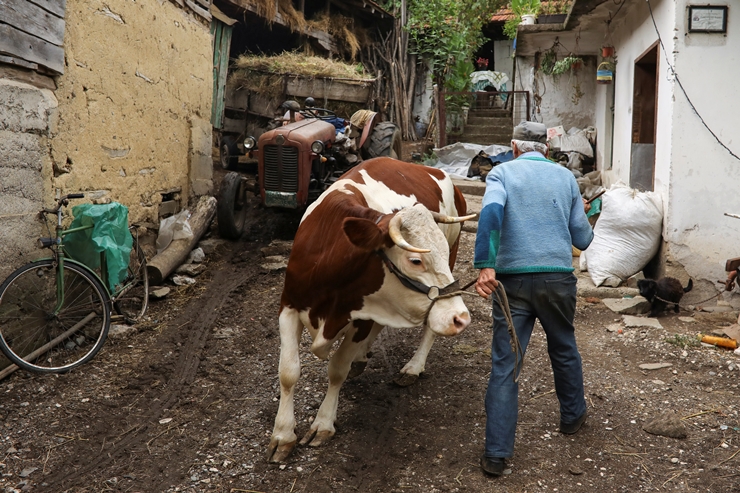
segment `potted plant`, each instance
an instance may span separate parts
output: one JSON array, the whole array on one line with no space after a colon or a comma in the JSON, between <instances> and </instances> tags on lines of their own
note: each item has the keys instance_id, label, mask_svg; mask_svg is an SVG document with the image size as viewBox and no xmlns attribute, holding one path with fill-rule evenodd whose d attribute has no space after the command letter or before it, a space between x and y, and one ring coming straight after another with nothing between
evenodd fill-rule
<instances>
[{"instance_id":1,"label":"potted plant","mask_svg":"<svg viewBox=\"0 0 740 493\"><path fill-rule=\"evenodd\" d=\"M515 16L507 21L506 22L503 29L505 34L511 39L515 39L519 24L534 24L536 17L540 10L540 0L511 0L510 8Z\"/></svg>"},{"instance_id":2,"label":"potted plant","mask_svg":"<svg viewBox=\"0 0 740 493\"><path fill-rule=\"evenodd\" d=\"M602 49L602 57L604 58L608 58L613 56L614 54L614 47L612 46L602 46L601 51Z\"/></svg>"},{"instance_id":3,"label":"potted plant","mask_svg":"<svg viewBox=\"0 0 740 493\"><path fill-rule=\"evenodd\" d=\"M542 4L541 14L537 18L537 22L540 24L554 24L552 23L560 24L564 23L567 17L567 12L570 4L570 0L550 0L546 3Z\"/></svg>"},{"instance_id":4,"label":"potted plant","mask_svg":"<svg viewBox=\"0 0 740 493\"><path fill-rule=\"evenodd\" d=\"M568 55L562 59L555 62L550 75L557 76L569 71L573 71L577 70L582 66L583 60L579 57L572 55Z\"/></svg>"}]
</instances>

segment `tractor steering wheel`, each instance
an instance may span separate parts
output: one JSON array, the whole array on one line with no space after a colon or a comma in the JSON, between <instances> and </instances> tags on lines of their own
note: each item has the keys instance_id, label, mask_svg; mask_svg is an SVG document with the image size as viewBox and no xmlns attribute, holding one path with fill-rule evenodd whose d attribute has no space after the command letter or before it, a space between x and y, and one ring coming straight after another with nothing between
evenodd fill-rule
<instances>
[{"instance_id":1,"label":"tractor steering wheel","mask_svg":"<svg viewBox=\"0 0 740 493\"><path fill-rule=\"evenodd\" d=\"M323 108L313 107L301 109L300 114L306 118L316 118L324 120L329 120L337 118L336 113L330 110Z\"/></svg>"}]
</instances>

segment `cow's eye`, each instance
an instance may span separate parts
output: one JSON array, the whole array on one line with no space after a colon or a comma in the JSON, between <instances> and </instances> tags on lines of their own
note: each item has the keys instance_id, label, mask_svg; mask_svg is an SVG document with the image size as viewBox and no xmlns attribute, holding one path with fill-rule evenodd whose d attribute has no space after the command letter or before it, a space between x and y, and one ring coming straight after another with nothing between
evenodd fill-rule
<instances>
[{"instance_id":1,"label":"cow's eye","mask_svg":"<svg viewBox=\"0 0 740 493\"><path fill-rule=\"evenodd\" d=\"M415 265L422 265L422 260L419 258L414 257L409 259L410 262Z\"/></svg>"}]
</instances>

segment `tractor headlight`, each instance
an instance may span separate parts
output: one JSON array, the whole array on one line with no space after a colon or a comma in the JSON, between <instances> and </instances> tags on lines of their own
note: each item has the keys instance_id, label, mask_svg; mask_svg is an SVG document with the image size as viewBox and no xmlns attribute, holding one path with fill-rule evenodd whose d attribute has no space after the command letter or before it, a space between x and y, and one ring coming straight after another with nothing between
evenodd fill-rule
<instances>
[{"instance_id":1,"label":"tractor headlight","mask_svg":"<svg viewBox=\"0 0 740 493\"><path fill-rule=\"evenodd\" d=\"M245 150L249 151L256 147L256 141L254 137L248 136L250 137L246 137L243 143Z\"/></svg>"},{"instance_id":2,"label":"tractor headlight","mask_svg":"<svg viewBox=\"0 0 740 493\"><path fill-rule=\"evenodd\" d=\"M311 151L316 154L320 154L324 151L325 147L323 142L316 140L318 141L314 141L311 145Z\"/></svg>"}]
</instances>

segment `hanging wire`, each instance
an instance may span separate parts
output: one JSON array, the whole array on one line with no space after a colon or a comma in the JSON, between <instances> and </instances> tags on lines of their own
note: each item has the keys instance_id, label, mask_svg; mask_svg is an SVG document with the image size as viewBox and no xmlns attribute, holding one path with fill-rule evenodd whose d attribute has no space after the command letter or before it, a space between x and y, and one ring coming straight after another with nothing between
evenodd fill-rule
<instances>
[{"instance_id":1,"label":"hanging wire","mask_svg":"<svg viewBox=\"0 0 740 493\"><path fill-rule=\"evenodd\" d=\"M735 159L740 161L740 157L736 154L725 144L722 141L708 125L703 118L689 97L668 57L668 53L666 50L655 20L650 0L646 0L650 13L651 19L653 24L664 56L669 67L669 71L677 83L695 114L696 114L704 126L721 146Z\"/></svg>"}]
</instances>

